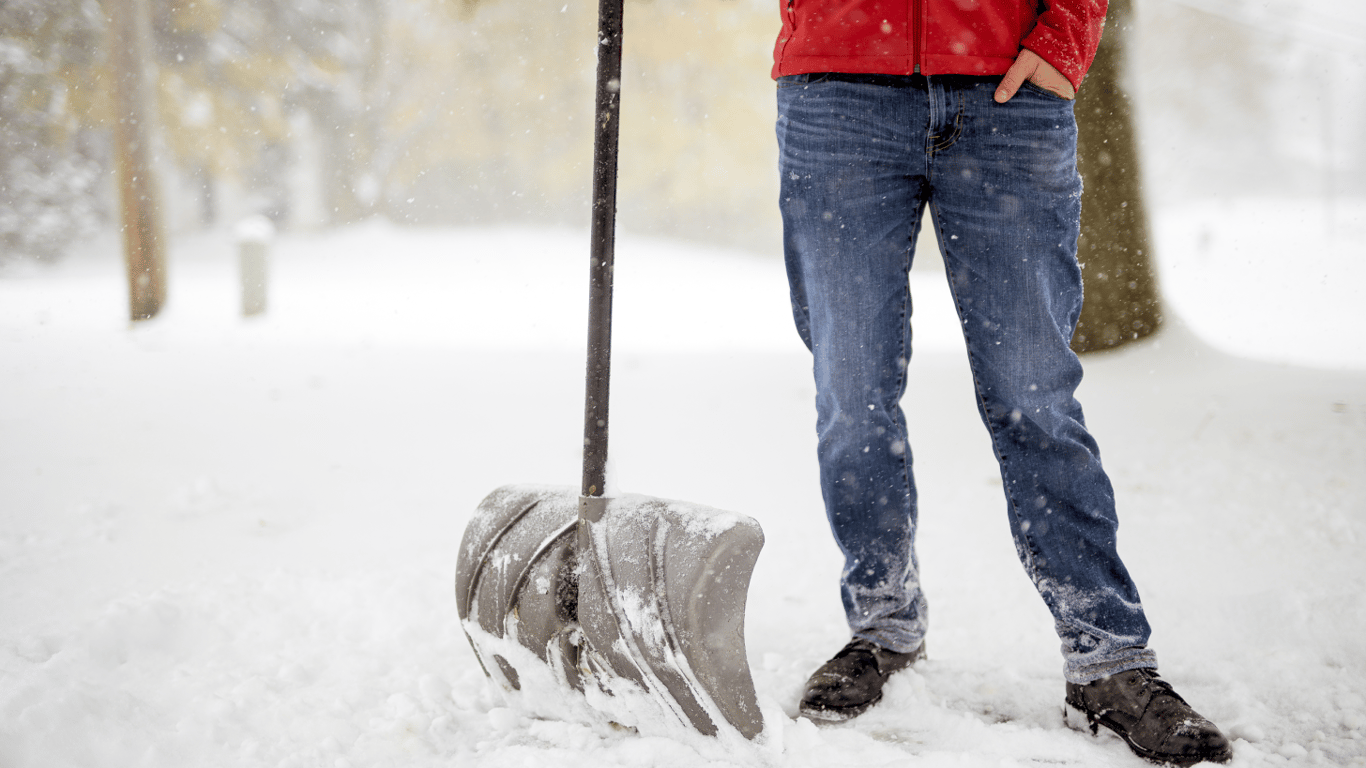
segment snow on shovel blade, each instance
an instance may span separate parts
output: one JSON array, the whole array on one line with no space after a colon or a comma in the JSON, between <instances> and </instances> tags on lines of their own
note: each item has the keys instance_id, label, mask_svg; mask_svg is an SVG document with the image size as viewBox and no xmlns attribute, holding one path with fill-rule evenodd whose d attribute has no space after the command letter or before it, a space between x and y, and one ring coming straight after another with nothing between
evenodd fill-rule
<instances>
[{"instance_id":1,"label":"snow on shovel blade","mask_svg":"<svg viewBox=\"0 0 1366 768\"><path fill-rule=\"evenodd\" d=\"M752 739L764 729L748 664L743 631L746 595L763 536L758 524L748 517L685 503L632 495L609 499L581 497L574 488L513 485L496 489L481 504L466 531L457 563L456 586L458 614L484 671L508 690L521 690L528 680L552 680L559 687L581 691L588 705L619 723L638 726L674 721L711 736L730 729Z\"/></svg>"},{"instance_id":2,"label":"snow on shovel blade","mask_svg":"<svg viewBox=\"0 0 1366 768\"><path fill-rule=\"evenodd\" d=\"M457 610L463 626L486 673L511 690L521 690L521 677L502 648L508 643L475 642L475 636L494 640L507 639L533 652L540 662L550 665L571 687L577 687L577 628L574 623L577 599L576 553L577 499L561 489L537 486L503 486L484 499L466 529L457 562L456 585Z\"/></svg>"}]
</instances>

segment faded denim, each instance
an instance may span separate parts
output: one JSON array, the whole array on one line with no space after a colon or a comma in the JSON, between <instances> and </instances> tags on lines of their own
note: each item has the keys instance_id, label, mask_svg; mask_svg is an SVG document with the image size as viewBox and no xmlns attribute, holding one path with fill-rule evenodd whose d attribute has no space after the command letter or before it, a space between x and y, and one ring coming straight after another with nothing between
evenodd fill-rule
<instances>
[{"instance_id":1,"label":"faded denim","mask_svg":"<svg viewBox=\"0 0 1366 768\"><path fill-rule=\"evenodd\" d=\"M1112 489L1074 393L1083 371L1069 345L1082 305L1082 281L1076 254L1082 189L1075 156L1076 129L1071 102L1028 84L1004 106L992 101L998 78L812 75L779 79L777 129L786 260L796 328L814 357L820 481L832 532L847 560L840 586L852 633L904 653L925 638L927 611L914 550L917 499L905 419L899 404L911 371L911 300L907 276L924 208L929 206L965 338L981 416L989 432L1004 482L1009 524L1022 563L1055 619L1069 682L1083 683L1129 669L1157 666L1138 593L1116 551L1117 520Z\"/></svg>"}]
</instances>

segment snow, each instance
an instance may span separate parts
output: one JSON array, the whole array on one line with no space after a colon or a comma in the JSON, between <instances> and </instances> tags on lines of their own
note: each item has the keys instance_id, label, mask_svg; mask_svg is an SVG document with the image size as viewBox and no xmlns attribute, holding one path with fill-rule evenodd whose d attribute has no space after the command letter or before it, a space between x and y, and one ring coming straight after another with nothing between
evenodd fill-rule
<instances>
[{"instance_id":1,"label":"snow","mask_svg":"<svg viewBox=\"0 0 1366 768\"><path fill-rule=\"evenodd\" d=\"M229 232L173 240L169 308L158 320L129 327L117 241L112 235L53 268L9 268L0 278L0 766L880 766L1144 765L1116 741L1097 741L1063 727L1061 664L1050 618L1015 559L988 441L975 412L961 343L931 253L915 269L917 347L907 399L923 509L919 554L932 611L928 660L892 679L883 704L849 724L823 728L793 717L804 678L847 639L836 586L840 558L826 530L816 485L810 365L791 327L780 260L626 236L619 238L612 437L614 474L621 489L747 514L761 522L767 541L750 586L746 629L749 659L769 728L758 744L719 742L689 733L643 736L589 719L535 717L489 685L459 627L452 587L458 542L480 498L503 483L575 484L579 470L587 235L578 231L398 229L375 222L339 232L279 235L271 244L270 311L240 319L235 242ZM1156 222L1169 324L1156 339L1089 359L1081 397L1115 484L1121 511L1121 550L1144 596L1165 678L1235 738L1235 766L1366 763L1366 346L1360 342L1362 203L1341 199L1330 228L1295 203L1243 201L1162 212Z\"/></svg>"},{"instance_id":2,"label":"snow","mask_svg":"<svg viewBox=\"0 0 1366 768\"><path fill-rule=\"evenodd\" d=\"M1366 203L1359 199L1322 201L1306 200L1238 199L1187 206L1158 220L1158 242L1166 244L1168 285L1164 285L1165 299L1199 336L1236 355L1316 367L1366 368L1366 347L1359 330L1366 326L1366 302L1361 302L1360 287L1366 284L1366 261L1361 258L1366 240Z\"/></svg>"}]
</instances>

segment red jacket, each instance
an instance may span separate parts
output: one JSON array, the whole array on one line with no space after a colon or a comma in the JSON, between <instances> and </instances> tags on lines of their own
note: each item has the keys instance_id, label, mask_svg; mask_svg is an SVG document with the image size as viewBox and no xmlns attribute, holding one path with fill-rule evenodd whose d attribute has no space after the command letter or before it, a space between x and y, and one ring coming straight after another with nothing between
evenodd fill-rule
<instances>
[{"instance_id":1,"label":"red jacket","mask_svg":"<svg viewBox=\"0 0 1366 768\"><path fill-rule=\"evenodd\" d=\"M774 52L773 77L814 72L997 75L1004 74L1023 47L1032 50L1078 86L1096 54L1108 0L779 0L783 21Z\"/></svg>"}]
</instances>

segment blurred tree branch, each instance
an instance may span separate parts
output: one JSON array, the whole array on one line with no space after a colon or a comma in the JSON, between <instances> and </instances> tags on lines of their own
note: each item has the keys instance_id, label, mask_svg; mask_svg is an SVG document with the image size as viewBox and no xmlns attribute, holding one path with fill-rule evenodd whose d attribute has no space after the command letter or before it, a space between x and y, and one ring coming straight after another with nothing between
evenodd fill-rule
<instances>
[{"instance_id":1,"label":"blurred tree branch","mask_svg":"<svg viewBox=\"0 0 1366 768\"><path fill-rule=\"evenodd\" d=\"M107 88L101 86L106 74L100 55L105 20L95 0L5 0L0 3L0 259L21 255L43 259L54 258L72 241L93 232L107 214L99 183L107 166L107 148L93 116L108 116Z\"/></svg>"}]
</instances>

